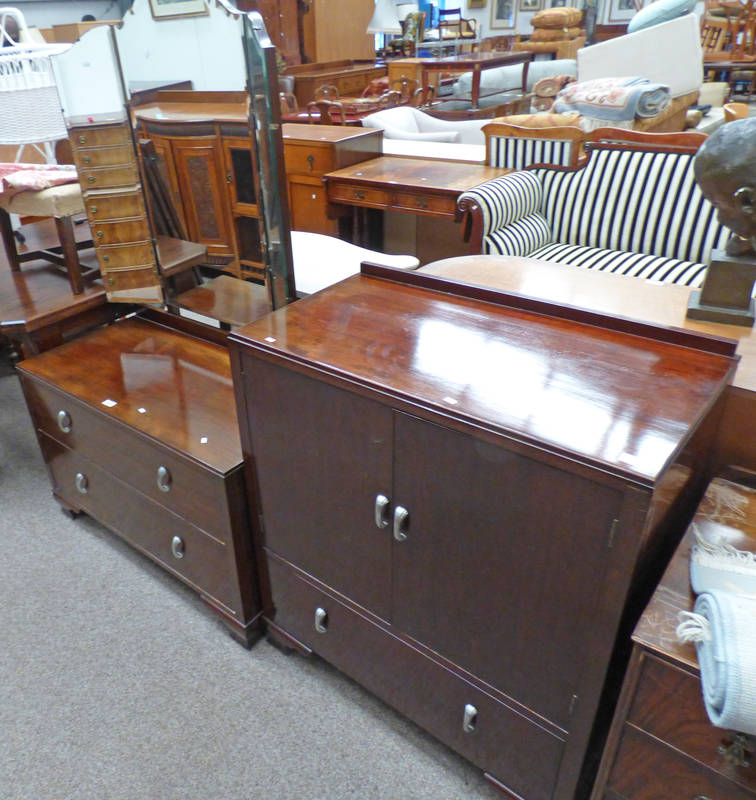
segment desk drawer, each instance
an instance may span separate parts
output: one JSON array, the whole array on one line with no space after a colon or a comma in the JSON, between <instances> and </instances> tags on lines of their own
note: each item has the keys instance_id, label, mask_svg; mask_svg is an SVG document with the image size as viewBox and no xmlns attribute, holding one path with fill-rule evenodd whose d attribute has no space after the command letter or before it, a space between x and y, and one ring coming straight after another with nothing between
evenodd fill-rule
<instances>
[{"instance_id":1,"label":"desk drawer","mask_svg":"<svg viewBox=\"0 0 756 800\"><path fill-rule=\"evenodd\" d=\"M107 147L97 149L85 150L74 149L73 152L75 162L79 170L120 165L126 165L135 163L135 158L131 145L127 146Z\"/></svg>"},{"instance_id":2,"label":"desk drawer","mask_svg":"<svg viewBox=\"0 0 756 800\"><path fill-rule=\"evenodd\" d=\"M145 217L134 219L128 219L110 222L93 221L91 228L92 236L96 245L123 244L147 240L150 236L149 226Z\"/></svg>"},{"instance_id":3,"label":"desk drawer","mask_svg":"<svg viewBox=\"0 0 756 800\"><path fill-rule=\"evenodd\" d=\"M208 532L221 541L229 541L230 529L228 501L223 477L184 458L178 453L158 443L104 412L96 411L73 397L29 378L21 377L28 406L38 429L136 489L142 494L190 521L193 525ZM168 474L160 480L167 491L158 487L158 471L162 466ZM59 422L60 412L64 412L63 421L66 432Z\"/></svg>"},{"instance_id":4,"label":"desk drawer","mask_svg":"<svg viewBox=\"0 0 756 800\"><path fill-rule=\"evenodd\" d=\"M155 258L152 244L149 240L130 244L110 245L97 248L97 253L102 268L106 270L114 268L154 264Z\"/></svg>"},{"instance_id":5,"label":"desk drawer","mask_svg":"<svg viewBox=\"0 0 756 800\"><path fill-rule=\"evenodd\" d=\"M336 202L343 202L354 205L364 205L385 208L390 206L390 196L389 192L378 189L356 186L351 183L334 181L329 184L328 195L330 200Z\"/></svg>"},{"instance_id":6,"label":"desk drawer","mask_svg":"<svg viewBox=\"0 0 756 800\"><path fill-rule=\"evenodd\" d=\"M284 160L287 174L321 175L334 169L334 158L332 149L328 147L316 147L311 144L299 144L284 142Z\"/></svg>"},{"instance_id":7,"label":"desk drawer","mask_svg":"<svg viewBox=\"0 0 756 800\"><path fill-rule=\"evenodd\" d=\"M79 175L80 183L84 191L91 189L132 186L139 183L139 173L135 164L125 164L121 165L91 169L79 169Z\"/></svg>"},{"instance_id":8,"label":"desk drawer","mask_svg":"<svg viewBox=\"0 0 756 800\"><path fill-rule=\"evenodd\" d=\"M348 96L351 94L360 94L370 80L369 76L359 75L357 76L348 76L337 79L337 87L341 95Z\"/></svg>"},{"instance_id":9,"label":"desk drawer","mask_svg":"<svg viewBox=\"0 0 756 800\"><path fill-rule=\"evenodd\" d=\"M395 194L394 199L394 207L398 209L404 209L448 216L454 216L456 209L456 198L449 196L440 196L416 194L400 192Z\"/></svg>"},{"instance_id":10,"label":"desk drawer","mask_svg":"<svg viewBox=\"0 0 756 800\"><path fill-rule=\"evenodd\" d=\"M116 125L100 126L90 126L70 129L69 137L73 150L85 148L106 146L125 145L130 144L129 130L126 123L120 123Z\"/></svg>"},{"instance_id":11,"label":"desk drawer","mask_svg":"<svg viewBox=\"0 0 756 800\"><path fill-rule=\"evenodd\" d=\"M754 795L751 791L740 788L725 778L701 765L692 759L626 724L623 729L620 750L609 781L607 797L618 796L628 800L753 800ZM673 703L675 698L669 698L668 702Z\"/></svg>"},{"instance_id":12,"label":"desk drawer","mask_svg":"<svg viewBox=\"0 0 756 800\"><path fill-rule=\"evenodd\" d=\"M419 724L442 741L490 773L520 796L533 800L544 800L551 797L563 748L563 742L399 639L387 629L372 622L300 577L276 557L270 556L269 570L274 607L273 623ZM467 704L477 709L473 731L466 732L462 728ZM325 632L318 632L315 626L317 609L322 609L326 616L320 623Z\"/></svg>"},{"instance_id":13,"label":"desk drawer","mask_svg":"<svg viewBox=\"0 0 756 800\"><path fill-rule=\"evenodd\" d=\"M232 611L240 608L239 588L235 585L232 558L227 547L191 525L187 521L148 499L95 464L42 433L39 438L43 455L50 471L55 494L72 508L84 511L119 534L177 576Z\"/></svg>"},{"instance_id":14,"label":"desk drawer","mask_svg":"<svg viewBox=\"0 0 756 800\"><path fill-rule=\"evenodd\" d=\"M731 780L756 793L756 763L749 766L737 766L726 759L718 750L720 745L729 746L734 739L729 732L711 725L708 719L701 694L701 686L698 678L650 655L644 654L637 691L628 715L628 721L637 727L687 754ZM756 743L750 736L751 760L756 756Z\"/></svg>"},{"instance_id":15,"label":"desk drawer","mask_svg":"<svg viewBox=\"0 0 756 800\"><path fill-rule=\"evenodd\" d=\"M138 217L144 214L144 202L141 190L137 188L131 191L119 192L108 192L108 191L88 193L86 199L86 210L90 220L109 220Z\"/></svg>"}]
</instances>

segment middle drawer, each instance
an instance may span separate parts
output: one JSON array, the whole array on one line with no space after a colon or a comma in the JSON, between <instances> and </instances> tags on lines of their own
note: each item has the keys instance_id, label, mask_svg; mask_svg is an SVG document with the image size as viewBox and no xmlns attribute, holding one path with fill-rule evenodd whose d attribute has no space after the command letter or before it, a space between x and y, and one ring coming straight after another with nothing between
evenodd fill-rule
<instances>
[{"instance_id":1,"label":"middle drawer","mask_svg":"<svg viewBox=\"0 0 756 800\"><path fill-rule=\"evenodd\" d=\"M124 423L95 411L71 396L27 379L23 379L28 404L36 425L42 431L106 470L152 499L183 517L223 542L230 542L230 524L224 478L183 457L178 453L136 431Z\"/></svg>"},{"instance_id":2,"label":"middle drawer","mask_svg":"<svg viewBox=\"0 0 756 800\"><path fill-rule=\"evenodd\" d=\"M144 241L150 238L150 232L146 217L140 217L135 219L128 219L109 222L93 220L90 225L93 238L97 245L122 244Z\"/></svg>"}]
</instances>

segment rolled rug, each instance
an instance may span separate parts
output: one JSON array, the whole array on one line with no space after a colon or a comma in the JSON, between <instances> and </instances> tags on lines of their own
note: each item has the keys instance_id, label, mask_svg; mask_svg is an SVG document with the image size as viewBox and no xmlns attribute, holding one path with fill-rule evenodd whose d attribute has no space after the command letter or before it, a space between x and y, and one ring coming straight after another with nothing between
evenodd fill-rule
<instances>
[{"instance_id":1,"label":"rolled rug","mask_svg":"<svg viewBox=\"0 0 756 800\"><path fill-rule=\"evenodd\" d=\"M680 641L691 641L695 643L699 663L704 703L710 721L716 726L752 735L756 734L756 615L756 597L741 596L725 592L713 591L698 595L693 612L682 612L677 634Z\"/></svg>"},{"instance_id":2,"label":"rolled rug","mask_svg":"<svg viewBox=\"0 0 756 800\"><path fill-rule=\"evenodd\" d=\"M655 116L667 108L671 101L669 86L649 82L646 78L630 77L616 77L596 79L569 84L561 90L556 100L555 109L560 113L576 111L587 117L613 121L631 121L637 117L642 118Z\"/></svg>"},{"instance_id":3,"label":"rolled rug","mask_svg":"<svg viewBox=\"0 0 756 800\"><path fill-rule=\"evenodd\" d=\"M725 541L711 542L704 537L697 525L693 524L692 529L696 542L692 547L690 561L690 575L691 587L696 594L714 590L725 591L736 594L756 596L756 553L737 549Z\"/></svg>"}]
</instances>

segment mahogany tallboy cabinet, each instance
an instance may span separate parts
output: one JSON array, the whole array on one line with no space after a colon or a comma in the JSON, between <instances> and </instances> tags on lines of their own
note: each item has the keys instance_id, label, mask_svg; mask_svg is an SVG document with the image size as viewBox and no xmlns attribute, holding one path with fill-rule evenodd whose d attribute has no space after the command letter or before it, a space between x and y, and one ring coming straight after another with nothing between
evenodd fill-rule
<instances>
[{"instance_id":1,"label":"mahogany tallboy cabinet","mask_svg":"<svg viewBox=\"0 0 756 800\"><path fill-rule=\"evenodd\" d=\"M259 635L260 605L249 531L244 472L238 429L233 412L234 396L225 337L215 329L155 311L145 311L19 363L18 372L56 499L69 511L89 514L200 594L238 641L249 646Z\"/></svg>"},{"instance_id":2,"label":"mahogany tallboy cabinet","mask_svg":"<svg viewBox=\"0 0 756 800\"><path fill-rule=\"evenodd\" d=\"M585 798L592 765L590 741L616 661L615 640L659 576L655 569L681 534L680 518L693 509L704 484L706 456L716 429L720 397L736 366L732 343L583 312L418 274L365 265L362 273L247 325L229 337L243 452L255 471L263 613L270 635L284 645L321 656L480 767L491 781L515 799Z\"/></svg>"}]
</instances>

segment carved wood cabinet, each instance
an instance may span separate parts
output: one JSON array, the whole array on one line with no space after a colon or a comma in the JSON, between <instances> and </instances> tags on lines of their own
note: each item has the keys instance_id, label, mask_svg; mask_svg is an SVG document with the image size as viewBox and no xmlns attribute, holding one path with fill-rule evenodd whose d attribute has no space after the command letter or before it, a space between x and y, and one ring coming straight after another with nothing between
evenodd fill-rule
<instances>
[{"instance_id":1,"label":"carved wood cabinet","mask_svg":"<svg viewBox=\"0 0 756 800\"><path fill-rule=\"evenodd\" d=\"M487 778L514 797L531 799L584 797L589 745L621 618L629 611L657 550L674 537L676 515L700 489L702 465L713 434L714 409L734 367L731 347L650 328L580 315L535 302L425 276L367 266L361 274L278 311L232 334L232 363L245 457L256 466L261 561L266 565L264 612L270 634L285 644L323 657L485 770Z\"/></svg>"}]
</instances>

